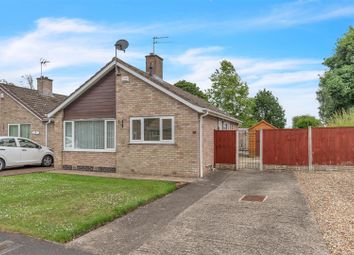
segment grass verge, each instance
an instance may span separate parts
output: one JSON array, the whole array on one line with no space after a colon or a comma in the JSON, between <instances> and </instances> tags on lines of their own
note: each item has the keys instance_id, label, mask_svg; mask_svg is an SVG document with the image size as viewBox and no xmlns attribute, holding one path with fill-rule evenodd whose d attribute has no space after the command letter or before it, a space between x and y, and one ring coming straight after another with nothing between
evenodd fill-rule
<instances>
[{"instance_id":1,"label":"grass verge","mask_svg":"<svg viewBox=\"0 0 354 255\"><path fill-rule=\"evenodd\" d=\"M172 182L144 180L132 180L61 174L45 173L35 173L31 174L5 177L0 177L0 230L18 232L37 237L58 242L66 242L122 215L138 207L175 190L177 185Z\"/></svg>"}]
</instances>

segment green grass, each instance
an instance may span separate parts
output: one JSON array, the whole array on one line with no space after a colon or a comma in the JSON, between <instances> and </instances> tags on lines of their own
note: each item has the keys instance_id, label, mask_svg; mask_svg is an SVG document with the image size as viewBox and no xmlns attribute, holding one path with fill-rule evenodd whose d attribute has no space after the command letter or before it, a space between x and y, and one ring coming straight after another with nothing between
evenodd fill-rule
<instances>
[{"instance_id":1,"label":"green grass","mask_svg":"<svg viewBox=\"0 0 354 255\"><path fill-rule=\"evenodd\" d=\"M328 125L332 127L339 127L350 126L354 126L354 106L347 111L341 114L342 113L336 113L329 121Z\"/></svg>"},{"instance_id":2,"label":"green grass","mask_svg":"<svg viewBox=\"0 0 354 255\"><path fill-rule=\"evenodd\" d=\"M44 239L60 242L65 242L71 240L75 237L87 232L128 212L139 206L147 203L176 189L175 183L162 181L134 180L118 179L47 173L30 174L6 177L0 177L0 231L10 231L19 232Z\"/></svg>"}]
</instances>

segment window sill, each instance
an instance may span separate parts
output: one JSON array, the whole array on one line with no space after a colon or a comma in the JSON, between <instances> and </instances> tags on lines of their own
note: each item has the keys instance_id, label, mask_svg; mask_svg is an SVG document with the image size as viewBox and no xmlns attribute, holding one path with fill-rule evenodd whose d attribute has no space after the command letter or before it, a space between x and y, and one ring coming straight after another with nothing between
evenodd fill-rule
<instances>
[{"instance_id":1,"label":"window sill","mask_svg":"<svg viewBox=\"0 0 354 255\"><path fill-rule=\"evenodd\" d=\"M172 142L131 142L127 145L176 145L176 143Z\"/></svg>"},{"instance_id":2,"label":"window sill","mask_svg":"<svg viewBox=\"0 0 354 255\"><path fill-rule=\"evenodd\" d=\"M93 150L87 149L64 149L63 152L84 152L99 153L114 153L116 152L115 148L114 150L95 150L91 149Z\"/></svg>"}]
</instances>

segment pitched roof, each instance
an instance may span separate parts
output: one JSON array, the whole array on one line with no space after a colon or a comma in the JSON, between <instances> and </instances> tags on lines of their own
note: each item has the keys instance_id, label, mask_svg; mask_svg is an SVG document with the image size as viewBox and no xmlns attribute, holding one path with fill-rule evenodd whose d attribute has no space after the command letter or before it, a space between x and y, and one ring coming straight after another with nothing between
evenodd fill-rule
<instances>
[{"instance_id":1,"label":"pitched roof","mask_svg":"<svg viewBox=\"0 0 354 255\"><path fill-rule=\"evenodd\" d=\"M167 89L177 95L183 98L191 103L200 107L208 109L228 116L231 118L233 117L229 115L228 114L199 97L192 94L163 80L156 77L154 77L139 69L119 59L117 59L118 62L124 65L138 73L148 79Z\"/></svg>"},{"instance_id":2,"label":"pitched roof","mask_svg":"<svg viewBox=\"0 0 354 255\"><path fill-rule=\"evenodd\" d=\"M273 129L278 129L278 128L268 122L264 120L262 120L258 122L249 128L249 130L253 129L262 124L264 124L272 128Z\"/></svg>"},{"instance_id":3,"label":"pitched roof","mask_svg":"<svg viewBox=\"0 0 354 255\"><path fill-rule=\"evenodd\" d=\"M52 110L65 100L68 96L57 94L53 94L53 96L45 96L40 94L37 90L21 87L11 84L6 84L0 83L0 89L6 93L34 114L41 119L43 119L47 116L45 115Z\"/></svg>"},{"instance_id":4,"label":"pitched roof","mask_svg":"<svg viewBox=\"0 0 354 255\"><path fill-rule=\"evenodd\" d=\"M87 87L90 83L95 81L95 79L113 68L116 62L118 67L125 67L126 70L129 70L137 74L166 91L167 91L181 99L191 105L193 105L201 109L208 110L220 115L220 117L240 123L242 122L238 120L202 99L183 90L157 77L153 77L145 72L117 58L114 58L109 62L91 77L83 84L70 95L67 99L68 101L77 99L75 94L80 94L81 89L83 92L86 85ZM53 109L53 115L55 112ZM60 106L57 107L60 108Z\"/></svg>"}]
</instances>

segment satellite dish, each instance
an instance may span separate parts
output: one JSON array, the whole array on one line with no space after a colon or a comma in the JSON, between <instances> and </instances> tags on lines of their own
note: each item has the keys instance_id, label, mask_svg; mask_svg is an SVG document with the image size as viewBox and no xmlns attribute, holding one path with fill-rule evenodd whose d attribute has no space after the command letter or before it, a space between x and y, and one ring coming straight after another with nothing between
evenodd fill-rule
<instances>
[{"instance_id":1,"label":"satellite dish","mask_svg":"<svg viewBox=\"0 0 354 255\"><path fill-rule=\"evenodd\" d=\"M118 40L115 44L115 46L116 50L120 50L124 52L125 52L126 48L127 49L129 45L128 41L124 39L122 39Z\"/></svg>"}]
</instances>

